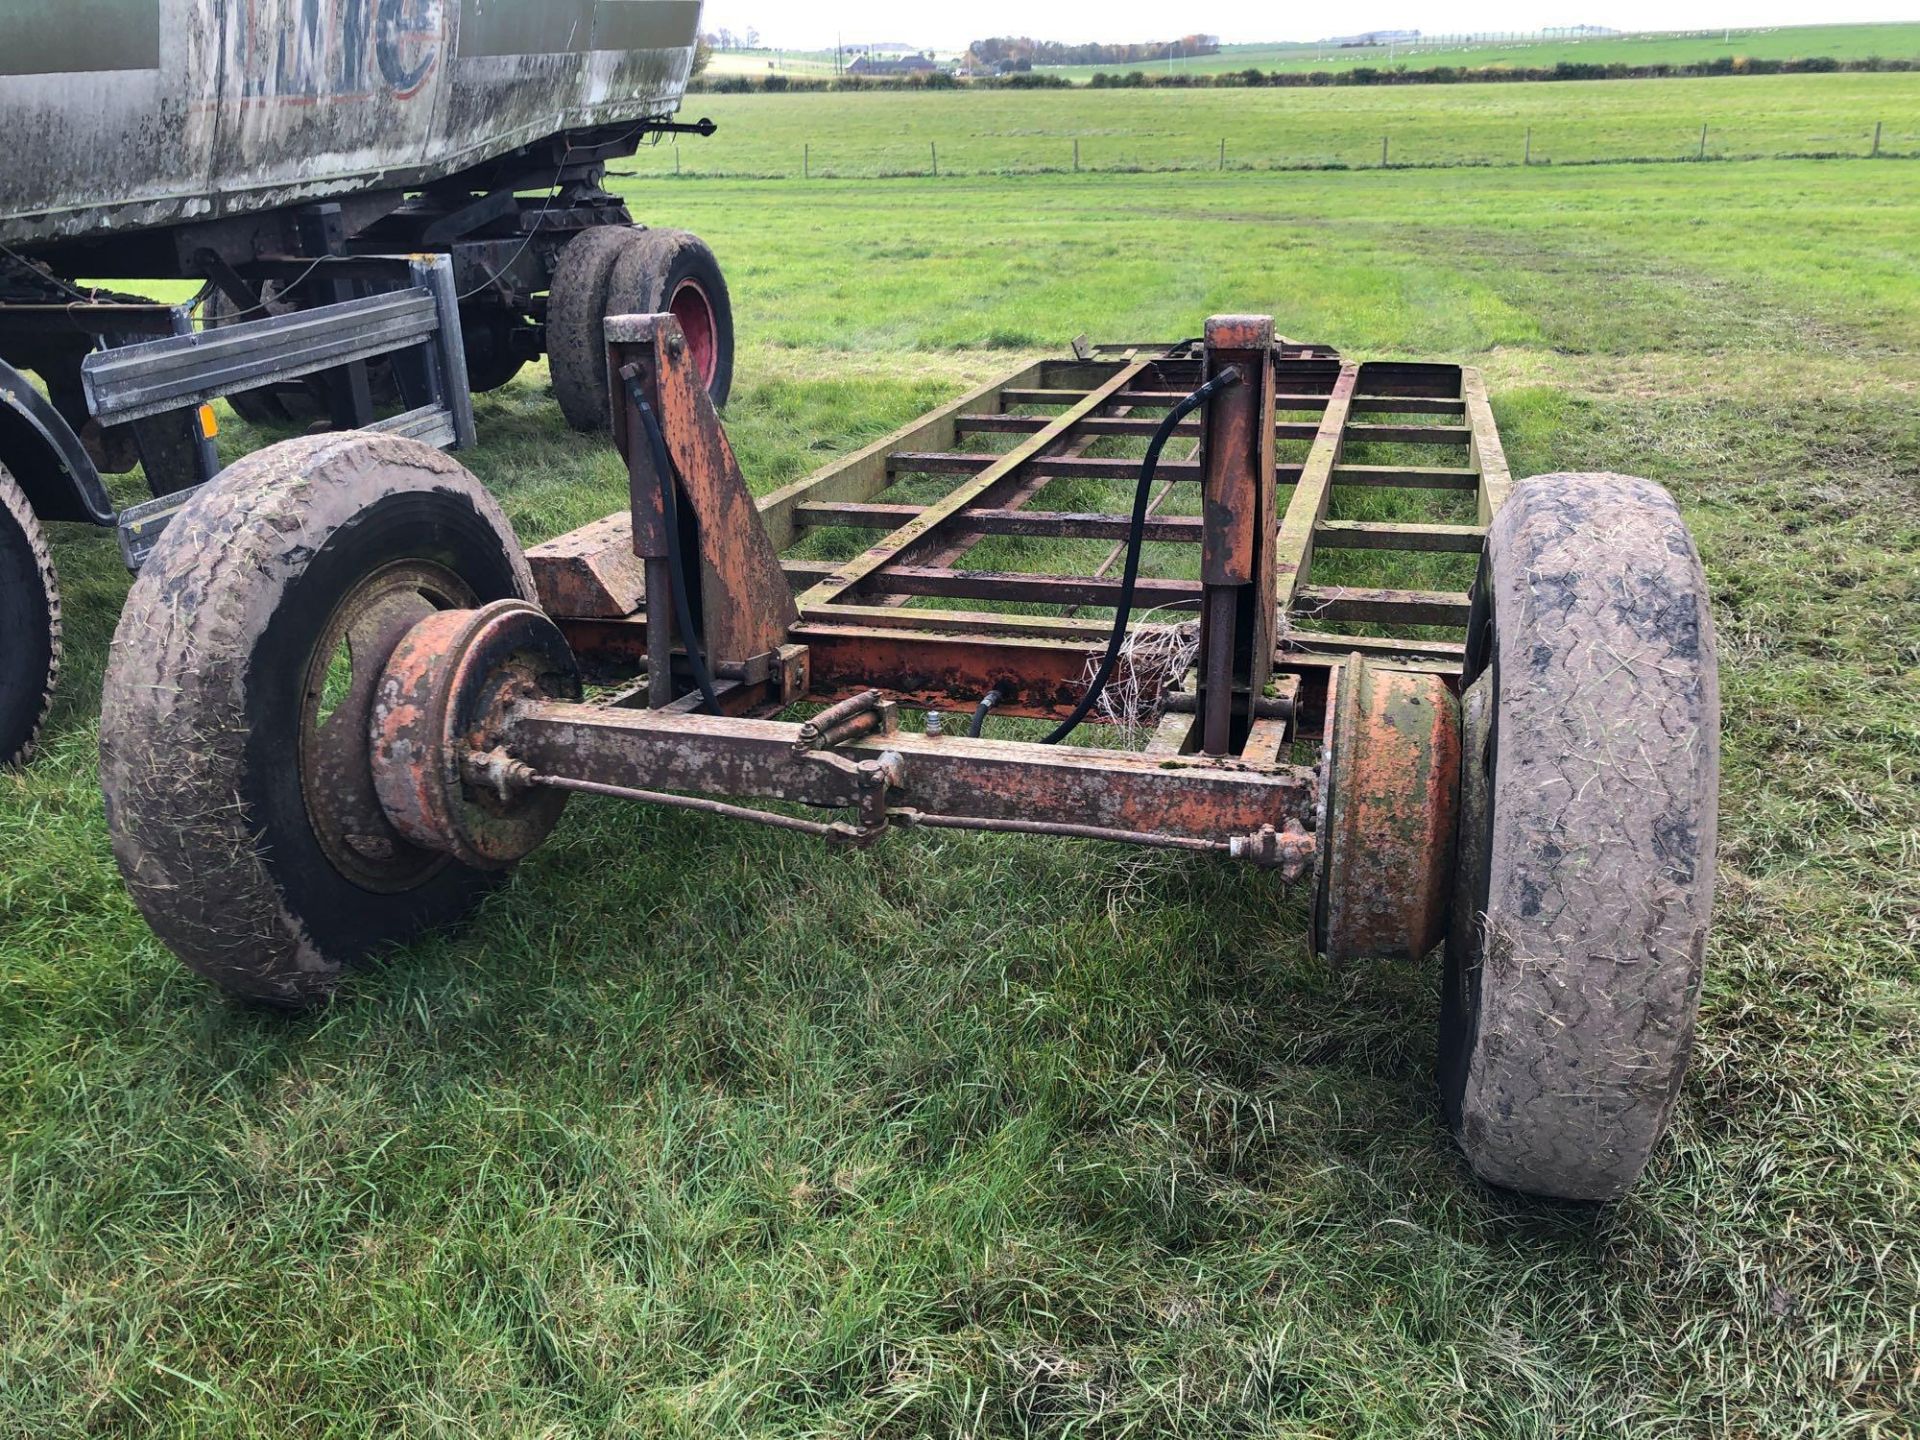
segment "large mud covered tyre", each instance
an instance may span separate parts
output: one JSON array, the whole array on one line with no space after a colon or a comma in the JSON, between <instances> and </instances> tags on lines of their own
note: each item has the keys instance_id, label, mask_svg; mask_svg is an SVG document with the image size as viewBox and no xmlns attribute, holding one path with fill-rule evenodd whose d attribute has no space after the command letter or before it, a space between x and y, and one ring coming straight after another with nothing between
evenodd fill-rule
<instances>
[{"instance_id":1,"label":"large mud covered tyre","mask_svg":"<svg viewBox=\"0 0 1920 1440\"><path fill-rule=\"evenodd\" d=\"M349 967L387 945L461 918L486 890L490 877L405 842L380 810L367 760L370 712L382 669L401 637L430 613L534 594L532 579L499 506L467 471L432 447L399 438L351 432L289 440L243 459L190 501L168 528L136 581L115 635L104 686L101 773L114 852L133 898L157 934L191 967L234 995L281 1006L309 1005L331 994Z\"/></svg>"},{"instance_id":2,"label":"large mud covered tyre","mask_svg":"<svg viewBox=\"0 0 1920 1440\"><path fill-rule=\"evenodd\" d=\"M1474 595L1463 710L1463 766L1456 888L1443 989L1439 1073L1448 1118L1475 1171L1489 1182L1534 1194L1580 1200L1615 1199L1639 1176L1674 1107L1692 1045L1714 880L1718 778L1718 684L1712 623L1701 561L1670 496L1652 482L1609 474L1558 474L1519 484L1493 521Z\"/></svg>"},{"instance_id":3,"label":"large mud covered tyre","mask_svg":"<svg viewBox=\"0 0 1920 1440\"><path fill-rule=\"evenodd\" d=\"M554 394L564 417L573 429L585 432L608 429L610 422L604 327L615 266L626 249L638 242L645 232L636 227L608 225L591 228L574 237L562 251L551 283L547 321L547 345Z\"/></svg>"},{"instance_id":4,"label":"large mud covered tyre","mask_svg":"<svg viewBox=\"0 0 1920 1440\"><path fill-rule=\"evenodd\" d=\"M4 466L0 464L0 770L25 764L31 757L51 704L58 677L62 648L60 591L45 535L22 490Z\"/></svg>"},{"instance_id":5,"label":"large mud covered tyre","mask_svg":"<svg viewBox=\"0 0 1920 1440\"><path fill-rule=\"evenodd\" d=\"M638 242L623 251L614 270L607 306L607 314L673 314L685 334L692 359L716 407L723 406L730 395L734 364L734 333L730 294L716 257L706 243L687 231L661 229L645 231Z\"/></svg>"}]
</instances>

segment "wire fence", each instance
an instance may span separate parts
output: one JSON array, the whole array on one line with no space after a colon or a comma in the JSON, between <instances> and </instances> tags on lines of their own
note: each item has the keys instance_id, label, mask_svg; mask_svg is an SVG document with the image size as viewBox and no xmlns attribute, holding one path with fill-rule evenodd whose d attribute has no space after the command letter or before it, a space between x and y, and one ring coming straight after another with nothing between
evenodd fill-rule
<instances>
[{"instance_id":1,"label":"wire fence","mask_svg":"<svg viewBox=\"0 0 1920 1440\"><path fill-rule=\"evenodd\" d=\"M640 153L638 168L615 172L630 179L886 179L1060 174L1109 174L1505 168L1788 160L1920 160L1920 133L1895 132L1878 120L1848 133L1828 129L1802 137L1769 137L1774 143L1743 147L1739 133L1708 122L1677 135L1624 137L1613 152L1584 135L1574 140L1530 125L1498 138L1482 134L1462 142L1423 127L1406 136L1388 132L1329 143L1323 137L1293 155L1276 146L1223 136L1211 141L1192 136L1104 137L1098 140L973 137L960 140L920 139L878 143L842 137L774 146L760 140L737 155L670 142Z\"/></svg>"}]
</instances>

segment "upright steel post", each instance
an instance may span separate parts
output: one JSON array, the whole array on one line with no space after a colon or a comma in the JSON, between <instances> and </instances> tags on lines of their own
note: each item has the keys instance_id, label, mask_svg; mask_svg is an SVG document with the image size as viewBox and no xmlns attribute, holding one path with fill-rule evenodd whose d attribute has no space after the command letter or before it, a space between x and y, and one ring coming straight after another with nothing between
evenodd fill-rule
<instances>
[{"instance_id":1,"label":"upright steel post","mask_svg":"<svg viewBox=\"0 0 1920 1440\"><path fill-rule=\"evenodd\" d=\"M366 362L359 359L324 376L333 427L337 429L359 429L373 424L374 410ZM338 256L345 254L345 236L342 206L335 201L305 207L297 213L297 224L305 247L322 254ZM333 304L354 298L354 287L351 281L327 277L324 273L313 281L318 293Z\"/></svg>"},{"instance_id":2,"label":"upright steel post","mask_svg":"<svg viewBox=\"0 0 1920 1440\"><path fill-rule=\"evenodd\" d=\"M672 698L664 669L672 660L662 622L669 614L683 650L696 644L712 670L767 675L798 616L792 593L680 327L671 314L610 316L605 324L616 443L629 462L633 554L645 563L647 632L651 699ZM671 474L660 477L639 410L626 388L629 373L652 409ZM674 547L680 548L687 590L685 606L674 604L667 582ZM665 486L671 486L680 524L676 528L662 503Z\"/></svg>"},{"instance_id":3,"label":"upright steel post","mask_svg":"<svg viewBox=\"0 0 1920 1440\"><path fill-rule=\"evenodd\" d=\"M676 699L673 672L674 613L663 504L652 452L643 435L641 416L626 386L623 370L633 365L643 393L655 390L650 348L609 343L608 367L613 435L616 450L625 457L629 472L633 554L644 563L649 706L659 709Z\"/></svg>"},{"instance_id":4,"label":"upright steel post","mask_svg":"<svg viewBox=\"0 0 1920 1440\"><path fill-rule=\"evenodd\" d=\"M1243 382L1216 393L1207 409L1203 433L1202 684L1200 703L1203 747L1208 754L1228 754L1244 737L1255 699L1262 693L1272 671L1276 598L1275 397L1273 361L1274 321L1266 316L1215 316L1205 326L1205 375L1210 379L1235 366Z\"/></svg>"},{"instance_id":5,"label":"upright steel post","mask_svg":"<svg viewBox=\"0 0 1920 1440\"><path fill-rule=\"evenodd\" d=\"M459 313L459 299L450 255L425 255L410 260L410 273L415 284L432 292L439 314L439 326L427 351L431 368L437 372L441 395L436 398L449 410L455 437L454 449L471 451L478 443L471 388Z\"/></svg>"}]
</instances>

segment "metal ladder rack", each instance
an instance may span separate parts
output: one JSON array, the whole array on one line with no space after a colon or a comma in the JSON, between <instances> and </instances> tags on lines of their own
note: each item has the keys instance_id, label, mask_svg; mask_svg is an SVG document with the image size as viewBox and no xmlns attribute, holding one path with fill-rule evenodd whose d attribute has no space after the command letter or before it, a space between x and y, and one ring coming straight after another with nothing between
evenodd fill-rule
<instances>
[{"instance_id":1,"label":"metal ladder rack","mask_svg":"<svg viewBox=\"0 0 1920 1440\"><path fill-rule=\"evenodd\" d=\"M337 371L382 356L413 356L419 403L384 420L363 416L359 428L404 436L445 449L471 449L477 439L450 258L443 255L358 258L340 263L384 271L410 282L401 288L311 309L96 351L82 363L81 374L89 410L103 425L119 425L196 411L216 398L299 377ZM166 526L200 485L190 485L127 508L116 519L122 553L128 568L138 571ZM212 478L211 429L204 433L201 484Z\"/></svg>"}]
</instances>

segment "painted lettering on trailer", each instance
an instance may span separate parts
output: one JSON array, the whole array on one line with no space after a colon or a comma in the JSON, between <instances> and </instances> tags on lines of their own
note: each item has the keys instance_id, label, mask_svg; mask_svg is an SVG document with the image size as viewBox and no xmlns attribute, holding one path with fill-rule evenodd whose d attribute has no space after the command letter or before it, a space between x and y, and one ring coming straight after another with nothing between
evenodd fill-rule
<instances>
[{"instance_id":1,"label":"painted lettering on trailer","mask_svg":"<svg viewBox=\"0 0 1920 1440\"><path fill-rule=\"evenodd\" d=\"M250 102L309 103L373 98L378 93L405 100L418 93L436 69L442 55L446 12L442 0L245 0L235 17L243 96Z\"/></svg>"}]
</instances>

